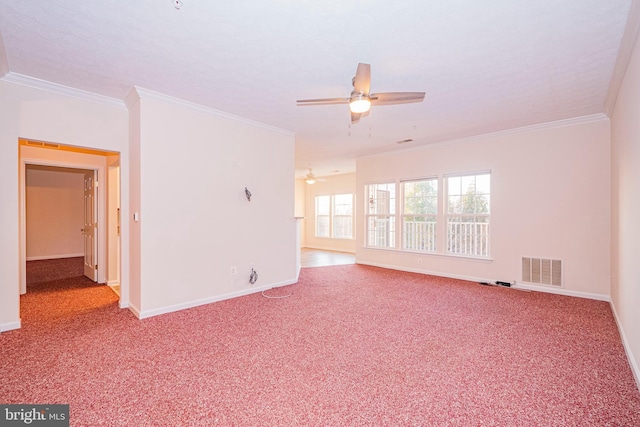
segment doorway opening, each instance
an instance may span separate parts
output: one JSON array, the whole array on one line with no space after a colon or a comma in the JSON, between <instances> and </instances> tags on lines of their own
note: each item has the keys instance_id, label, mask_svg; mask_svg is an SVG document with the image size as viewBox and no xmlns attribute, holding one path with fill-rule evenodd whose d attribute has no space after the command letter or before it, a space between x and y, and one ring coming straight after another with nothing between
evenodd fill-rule
<instances>
[{"instance_id":1,"label":"doorway opening","mask_svg":"<svg viewBox=\"0 0 640 427\"><path fill-rule=\"evenodd\" d=\"M120 289L121 254L120 232L120 153L37 141L20 139L20 294L27 293L27 263L29 262L29 275L39 272L55 279L57 274L74 275L79 268L81 276L85 275L89 282L109 285L121 300Z\"/></svg>"}]
</instances>

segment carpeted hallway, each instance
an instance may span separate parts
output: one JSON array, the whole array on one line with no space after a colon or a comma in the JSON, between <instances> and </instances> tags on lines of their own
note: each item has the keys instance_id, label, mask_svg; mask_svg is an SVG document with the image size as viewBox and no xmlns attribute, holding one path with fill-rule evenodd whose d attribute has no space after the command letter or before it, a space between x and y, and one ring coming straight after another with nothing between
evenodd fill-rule
<instances>
[{"instance_id":1,"label":"carpeted hallway","mask_svg":"<svg viewBox=\"0 0 640 427\"><path fill-rule=\"evenodd\" d=\"M291 296L279 299L264 298L260 293L140 321L117 305L117 296L108 288L77 277L33 284L21 301L22 329L0 334L0 400L4 403L70 403L71 426L193 426L473 426L640 426L640 398L609 305L605 302L477 285L469 282L355 265L302 269L299 283L266 292L270 296Z\"/></svg>"}]
</instances>

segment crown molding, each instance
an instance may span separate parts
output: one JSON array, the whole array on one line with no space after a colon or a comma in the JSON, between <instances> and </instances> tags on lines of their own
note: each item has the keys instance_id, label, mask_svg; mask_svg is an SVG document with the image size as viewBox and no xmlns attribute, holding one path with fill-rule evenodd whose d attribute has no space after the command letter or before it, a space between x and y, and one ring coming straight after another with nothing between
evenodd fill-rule
<instances>
[{"instance_id":1,"label":"crown molding","mask_svg":"<svg viewBox=\"0 0 640 427\"><path fill-rule=\"evenodd\" d=\"M447 140L424 144L416 147L400 149L367 155L358 158L370 158L383 157L400 153L420 151L435 147L454 144L461 144L475 142L485 139L523 133L554 129L582 124L591 123L602 121L608 121L609 117L603 113L588 115L531 125L488 133L475 135L451 140Z\"/></svg>"},{"instance_id":2,"label":"crown molding","mask_svg":"<svg viewBox=\"0 0 640 427\"><path fill-rule=\"evenodd\" d=\"M640 31L640 0L632 0L625 29L621 41L619 51L617 56L604 105L604 112L609 118L612 115L620 89L626 73L635 45L638 41L638 35Z\"/></svg>"},{"instance_id":3,"label":"crown molding","mask_svg":"<svg viewBox=\"0 0 640 427\"><path fill-rule=\"evenodd\" d=\"M121 100L90 92L32 77L13 72L9 72L4 76L0 80L33 88L81 100L105 105L118 108L126 109L125 103Z\"/></svg>"},{"instance_id":4,"label":"crown molding","mask_svg":"<svg viewBox=\"0 0 640 427\"><path fill-rule=\"evenodd\" d=\"M136 86L131 89L124 100L109 97L43 80L13 72L10 72L0 78L0 80L74 98L119 108L130 109L142 98L150 99L198 112L210 115L275 132L291 136L295 136L294 132L248 119L218 110L173 97Z\"/></svg>"},{"instance_id":5,"label":"crown molding","mask_svg":"<svg viewBox=\"0 0 640 427\"><path fill-rule=\"evenodd\" d=\"M270 131L276 132L290 136L295 136L295 132L290 131L228 113L188 101L136 86L129 92L125 101L127 106L134 105L137 99L149 99L161 102L193 111L206 114L252 126Z\"/></svg>"}]
</instances>

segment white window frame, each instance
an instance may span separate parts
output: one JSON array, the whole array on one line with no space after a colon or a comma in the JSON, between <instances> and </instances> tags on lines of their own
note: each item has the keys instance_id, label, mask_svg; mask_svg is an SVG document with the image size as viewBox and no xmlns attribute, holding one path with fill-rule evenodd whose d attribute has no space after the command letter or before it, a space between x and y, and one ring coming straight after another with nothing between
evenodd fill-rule
<instances>
[{"instance_id":1,"label":"white window frame","mask_svg":"<svg viewBox=\"0 0 640 427\"><path fill-rule=\"evenodd\" d=\"M352 193L343 193L339 194L335 194L331 196L331 218L330 222L331 232L331 237L335 239L354 239L354 204L355 195ZM337 214L336 211L337 204L335 199L342 196L350 196L350 214ZM336 218L347 218L350 220L349 227L350 234L347 236L337 236L335 231L339 228L336 225Z\"/></svg>"},{"instance_id":2,"label":"white window frame","mask_svg":"<svg viewBox=\"0 0 640 427\"><path fill-rule=\"evenodd\" d=\"M384 182L365 184L365 237L364 242L366 247L372 248L395 249L398 247L397 242L398 237L397 226L398 194L398 187L396 181L388 181ZM377 189L380 186L387 186L393 188L393 197L390 195L390 189ZM389 192L389 195L386 201L383 196L385 192ZM376 188L375 197L371 192L371 188ZM371 224L375 225L372 230Z\"/></svg>"},{"instance_id":3,"label":"white window frame","mask_svg":"<svg viewBox=\"0 0 640 427\"><path fill-rule=\"evenodd\" d=\"M331 238L331 196L327 195L316 195L314 200L315 202L315 237L322 238ZM327 235L319 235L320 225L320 218L326 218L327 222ZM319 200L324 198L328 198L328 211L325 213L319 213L320 207Z\"/></svg>"},{"instance_id":4,"label":"white window frame","mask_svg":"<svg viewBox=\"0 0 640 427\"><path fill-rule=\"evenodd\" d=\"M490 246L491 190L491 170L469 173L444 175L445 194L443 198L445 203L445 249L447 255L481 258L489 258L491 254ZM463 193L463 180L474 178L473 212L461 212L461 208L452 206L452 197L459 197L461 204L464 200L464 196L469 193ZM488 176L488 185L486 189L477 189L477 179L481 176ZM460 178L460 188L454 189L450 188L450 179ZM483 210L483 206L479 207L479 202L486 203L486 212L477 212L478 209ZM482 196L482 200L477 200L477 196Z\"/></svg>"},{"instance_id":5,"label":"white window frame","mask_svg":"<svg viewBox=\"0 0 640 427\"><path fill-rule=\"evenodd\" d=\"M437 176L400 181L401 207L401 246L402 250L433 253L437 253L438 243L437 245L439 222L439 213L440 201L439 180ZM424 183L428 182L435 183L435 196L426 196L424 202L428 205L426 198L430 198L435 199L435 209L428 213L407 212L407 186L411 184ZM417 221L414 219L423 219Z\"/></svg>"},{"instance_id":6,"label":"white window frame","mask_svg":"<svg viewBox=\"0 0 640 427\"><path fill-rule=\"evenodd\" d=\"M351 240L355 239L354 225L355 221L355 212L354 205L355 195L352 193L338 193L340 194L320 195L316 195L314 199L315 205L315 237L320 238L327 238L345 240ZM351 215L336 214L336 196L351 196ZM336 217L341 218L350 217L350 227L351 235L347 237L336 237ZM319 199L328 197L328 213L319 214ZM319 235L319 218L326 218L327 224L327 235Z\"/></svg>"}]
</instances>

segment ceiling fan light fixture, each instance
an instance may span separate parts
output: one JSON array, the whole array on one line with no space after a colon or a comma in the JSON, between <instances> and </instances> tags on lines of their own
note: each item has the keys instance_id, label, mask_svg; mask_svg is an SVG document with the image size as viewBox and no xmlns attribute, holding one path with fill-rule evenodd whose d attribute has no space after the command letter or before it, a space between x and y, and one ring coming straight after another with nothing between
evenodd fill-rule
<instances>
[{"instance_id":1,"label":"ceiling fan light fixture","mask_svg":"<svg viewBox=\"0 0 640 427\"><path fill-rule=\"evenodd\" d=\"M368 96L362 94L352 95L349 105L351 113L363 113L368 112L371 106L371 102Z\"/></svg>"},{"instance_id":2,"label":"ceiling fan light fixture","mask_svg":"<svg viewBox=\"0 0 640 427\"><path fill-rule=\"evenodd\" d=\"M315 178L311 177L310 177L305 180L305 182L308 184L314 184L316 182Z\"/></svg>"}]
</instances>

